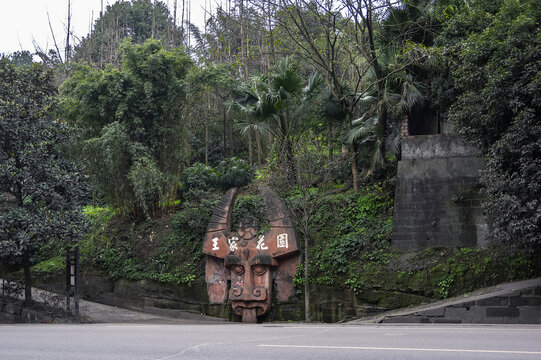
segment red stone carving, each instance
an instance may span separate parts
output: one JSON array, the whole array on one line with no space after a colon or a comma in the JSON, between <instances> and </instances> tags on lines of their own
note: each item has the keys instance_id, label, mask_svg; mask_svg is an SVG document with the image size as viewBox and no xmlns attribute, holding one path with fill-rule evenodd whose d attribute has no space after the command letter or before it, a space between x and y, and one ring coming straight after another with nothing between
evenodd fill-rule
<instances>
[{"instance_id":1,"label":"red stone carving","mask_svg":"<svg viewBox=\"0 0 541 360\"><path fill-rule=\"evenodd\" d=\"M257 236L258 225L256 220L249 217L242 220L236 232L231 232L231 216L237 193L237 188L229 189L215 209L208 226L203 245L203 253L207 254L206 273L207 291L211 303L224 303L228 296L235 314L242 316L242 322L255 323L258 317L264 314L270 309L272 296L273 280L276 284L276 299L280 302L287 301L294 293L293 278L300 259L294 225L289 212L283 203L273 191L266 187L260 190L265 203L270 229L266 234ZM228 279L232 284L227 292Z\"/></svg>"}]
</instances>

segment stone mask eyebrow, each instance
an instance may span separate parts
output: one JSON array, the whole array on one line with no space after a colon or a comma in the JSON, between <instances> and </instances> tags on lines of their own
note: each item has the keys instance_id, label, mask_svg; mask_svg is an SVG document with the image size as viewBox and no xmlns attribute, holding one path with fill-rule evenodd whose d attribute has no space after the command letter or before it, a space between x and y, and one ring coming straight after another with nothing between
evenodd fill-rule
<instances>
[{"instance_id":1,"label":"stone mask eyebrow","mask_svg":"<svg viewBox=\"0 0 541 360\"><path fill-rule=\"evenodd\" d=\"M277 266L278 262L269 255L267 254L262 254L255 256L252 260L251 265L256 265Z\"/></svg>"},{"instance_id":2,"label":"stone mask eyebrow","mask_svg":"<svg viewBox=\"0 0 541 360\"><path fill-rule=\"evenodd\" d=\"M230 254L231 255L227 255L224 259L224 264L227 268L227 266L240 265L242 264L241 258L239 256Z\"/></svg>"}]
</instances>

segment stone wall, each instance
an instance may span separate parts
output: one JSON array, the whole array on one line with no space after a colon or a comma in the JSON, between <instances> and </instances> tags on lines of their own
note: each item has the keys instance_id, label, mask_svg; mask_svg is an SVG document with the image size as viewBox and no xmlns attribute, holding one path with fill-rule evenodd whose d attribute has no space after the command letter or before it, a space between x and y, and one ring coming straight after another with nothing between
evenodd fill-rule
<instances>
[{"instance_id":1,"label":"stone wall","mask_svg":"<svg viewBox=\"0 0 541 360\"><path fill-rule=\"evenodd\" d=\"M443 135L410 136L402 140L402 160L398 163L392 244L395 247L410 251L416 251L431 247L484 247L489 229L488 221L481 208L482 198L478 190L478 180L483 167L481 157L457 136L447 134Z\"/></svg>"},{"instance_id":2,"label":"stone wall","mask_svg":"<svg viewBox=\"0 0 541 360\"><path fill-rule=\"evenodd\" d=\"M380 321L387 323L475 323L498 324L541 324L541 279L534 279L521 282L506 284L505 288L492 294L481 295L456 301L446 305L441 305L403 315L385 317Z\"/></svg>"},{"instance_id":3,"label":"stone wall","mask_svg":"<svg viewBox=\"0 0 541 360\"><path fill-rule=\"evenodd\" d=\"M119 307L165 316L190 319L202 315L224 318L230 321L240 321L240 317L234 314L228 301L223 304L209 304L206 288L206 284L195 284L191 287L183 285L170 285L147 280L133 280L121 279L114 281L105 276L95 273L88 273L83 271L81 278L81 298ZM344 290L323 286L314 286L312 290L311 305L311 316L313 321L324 322L337 322L353 318L376 314L389 309L429 300L420 296L412 300L411 295L400 294L395 291L381 292L381 294L357 295L351 290ZM274 298L270 312L261 319L265 322L278 321L304 321L304 301L295 295L288 303L278 303ZM63 276L40 276L35 278L34 284L36 287L63 294Z\"/></svg>"},{"instance_id":4,"label":"stone wall","mask_svg":"<svg viewBox=\"0 0 541 360\"><path fill-rule=\"evenodd\" d=\"M25 323L72 323L76 322L73 317L69 317L64 314L60 315L42 310L29 308L25 308L22 301L12 299L0 296L0 324Z\"/></svg>"}]
</instances>

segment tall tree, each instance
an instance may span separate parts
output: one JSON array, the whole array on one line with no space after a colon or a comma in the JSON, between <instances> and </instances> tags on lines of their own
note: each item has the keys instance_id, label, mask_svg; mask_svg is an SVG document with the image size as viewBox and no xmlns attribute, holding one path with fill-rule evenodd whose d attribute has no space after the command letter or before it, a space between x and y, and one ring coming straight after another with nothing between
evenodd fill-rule
<instances>
[{"instance_id":1,"label":"tall tree","mask_svg":"<svg viewBox=\"0 0 541 360\"><path fill-rule=\"evenodd\" d=\"M366 78L371 85L360 100L359 112L361 116L353 121L353 126L346 136L346 140L351 143L356 142L363 151L369 158L369 164L368 173L372 173L383 169L385 164L385 151L397 156L400 148L400 134L394 120L399 118L415 105L422 103L424 98L422 94L423 84L415 80L413 76L403 66L407 53L400 56L392 49L388 49L378 60L379 65L384 76L382 80L383 86L383 93L381 98L377 95L380 88L377 84L375 72L370 72ZM383 108L391 121L382 122L378 117L381 113L381 108Z\"/></svg>"},{"instance_id":2,"label":"tall tree","mask_svg":"<svg viewBox=\"0 0 541 360\"><path fill-rule=\"evenodd\" d=\"M112 63L119 67L121 59L119 51L119 46L126 37L130 37L133 43L140 44L150 38L159 39L165 49L169 49L182 45L183 38L175 37L173 43L170 34L179 31L171 28L176 26L175 21L171 18L166 4L161 1L141 0L115 2L113 5L108 5L106 9L95 22L92 32L77 45L74 50L74 61L85 61L104 68L106 63Z\"/></svg>"},{"instance_id":3,"label":"tall tree","mask_svg":"<svg viewBox=\"0 0 541 360\"><path fill-rule=\"evenodd\" d=\"M82 128L85 142L81 146L96 181L102 192L112 204L137 214L154 215L160 202L165 203L176 197L177 178L186 156L185 147L187 133L183 123L186 100L186 78L192 63L189 57L179 48L169 51L165 51L158 40L147 40L144 44L134 45L126 39L120 50L123 60L121 69L111 68L100 70L84 66L74 69L72 76L62 85L61 92L60 116Z\"/></svg>"},{"instance_id":4,"label":"tall tree","mask_svg":"<svg viewBox=\"0 0 541 360\"><path fill-rule=\"evenodd\" d=\"M232 157L234 148L233 143L233 125L231 116L228 116L226 102L230 101L238 85L238 81L234 77L236 70L235 66L228 64L204 64L198 68L195 68L190 72L188 80L188 100L190 104L188 111L190 117L196 117L204 122L205 128L205 165L209 163L209 129L212 124L221 125L221 138L223 145L222 158Z\"/></svg>"},{"instance_id":5,"label":"tall tree","mask_svg":"<svg viewBox=\"0 0 541 360\"><path fill-rule=\"evenodd\" d=\"M84 234L85 224L81 206L86 197L88 188L81 167L63 157L59 148L68 142L71 134L65 123L53 120L49 113L54 105L53 98L56 92L52 71L41 64L16 67L3 58L0 62L0 224L0 259L23 266L25 285L25 301L28 305L32 301L31 292L31 275L30 270L34 254L40 247L54 239L60 239L68 246Z\"/></svg>"},{"instance_id":6,"label":"tall tree","mask_svg":"<svg viewBox=\"0 0 541 360\"><path fill-rule=\"evenodd\" d=\"M252 79L252 83L242 87L240 91L244 98L238 100L233 103L234 107L254 120L246 124L240 119L239 124L248 130L253 129L270 134L276 141L279 158L284 171L292 178L296 177L295 169L293 145L302 133L306 118L310 115L310 108L322 90L323 81L320 76L314 75L306 83L299 74L295 64L287 57L277 63L268 78L256 76Z\"/></svg>"},{"instance_id":7,"label":"tall tree","mask_svg":"<svg viewBox=\"0 0 541 360\"><path fill-rule=\"evenodd\" d=\"M262 18L255 8L251 7L244 1L235 2L231 8L218 7L215 12L207 21L204 33L191 25L192 33L196 41L195 49L199 56L207 61L220 64L227 63L237 65L240 79L245 82L253 72L266 73L273 62L269 59L270 53L267 32L265 25L266 19Z\"/></svg>"},{"instance_id":8,"label":"tall tree","mask_svg":"<svg viewBox=\"0 0 541 360\"><path fill-rule=\"evenodd\" d=\"M541 130L540 122L541 112L541 33L541 8L536 0L504 0L499 2L485 1L476 1L469 11L457 15L458 19L451 20L441 36L454 35L459 30L475 27L478 17L483 17L488 24L481 32L466 34L462 41L455 42L452 75L458 96L449 112L449 117L457 126L458 132L478 145L487 157L487 169L482 178L488 196L487 209L493 218L495 227L492 238L501 242L537 250L541 245L541 201L540 170L541 146L540 142Z\"/></svg>"},{"instance_id":9,"label":"tall tree","mask_svg":"<svg viewBox=\"0 0 541 360\"><path fill-rule=\"evenodd\" d=\"M31 65L33 62L33 58L32 54L28 51L16 51L16 52L5 54L0 54L0 58L5 58L9 60L12 64L16 66Z\"/></svg>"},{"instance_id":10,"label":"tall tree","mask_svg":"<svg viewBox=\"0 0 541 360\"><path fill-rule=\"evenodd\" d=\"M363 76L368 72L369 68L357 50L354 29L350 15L344 12L344 5L338 1L332 1L281 0L281 10L277 17L278 26L292 42L292 46L289 50L299 55L315 68L322 76L332 95L330 100L338 103L344 115L344 119L347 127L351 128L355 109L360 97ZM352 144L350 150L353 187L357 192L358 186L357 152L356 144Z\"/></svg>"}]
</instances>

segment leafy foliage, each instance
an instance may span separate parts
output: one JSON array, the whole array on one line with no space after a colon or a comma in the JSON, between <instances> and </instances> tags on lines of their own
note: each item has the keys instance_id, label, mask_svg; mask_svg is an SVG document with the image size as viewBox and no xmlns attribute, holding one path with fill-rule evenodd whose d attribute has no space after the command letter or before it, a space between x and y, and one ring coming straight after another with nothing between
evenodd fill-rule
<instances>
[{"instance_id":1,"label":"leafy foliage","mask_svg":"<svg viewBox=\"0 0 541 360\"><path fill-rule=\"evenodd\" d=\"M293 147L294 143L302 132L306 119L310 116L314 101L322 91L323 79L316 74L305 82L299 74L297 66L291 59L286 57L276 64L270 76L254 76L249 84L245 84L238 90L240 98L231 103L231 108L236 110L240 114L237 121L238 126L244 134L255 131L264 136L270 136L277 141L277 150L284 170L289 173L294 174L294 162ZM247 116L247 120L243 120L243 116Z\"/></svg>"},{"instance_id":2,"label":"leafy foliage","mask_svg":"<svg viewBox=\"0 0 541 360\"><path fill-rule=\"evenodd\" d=\"M496 226L493 236L496 241L513 244L533 250L541 247L541 180L541 124L538 117L529 111L525 111L518 115L513 124L498 142L489 150L489 157L486 163L487 170L482 179L488 199L487 207Z\"/></svg>"},{"instance_id":3,"label":"leafy foliage","mask_svg":"<svg viewBox=\"0 0 541 360\"><path fill-rule=\"evenodd\" d=\"M66 265L64 256L56 256L40 262L33 266L31 269L33 273L38 274L42 273L45 274L52 274L50 273L59 274L65 274Z\"/></svg>"},{"instance_id":4,"label":"leafy foliage","mask_svg":"<svg viewBox=\"0 0 541 360\"><path fill-rule=\"evenodd\" d=\"M216 175L215 185L222 190L226 190L232 187L241 187L250 183L255 175L254 169L244 160L237 158L230 158L220 162L216 168L215 167Z\"/></svg>"},{"instance_id":5,"label":"leafy foliage","mask_svg":"<svg viewBox=\"0 0 541 360\"><path fill-rule=\"evenodd\" d=\"M0 258L4 261L22 265L25 271L26 301L31 302L30 285L30 268L32 257L41 247L54 239L61 239L66 244L71 244L79 239L85 232L85 222L81 210L81 203L87 198L88 190L86 178L80 166L60 156L59 147L68 143L71 133L66 124L51 119L49 115L55 90L51 71L39 64L16 67L3 58L0 62L0 161L0 251Z\"/></svg>"},{"instance_id":6,"label":"leafy foliage","mask_svg":"<svg viewBox=\"0 0 541 360\"><path fill-rule=\"evenodd\" d=\"M247 161L237 158L230 158L220 162L215 168L200 163L196 163L192 166L183 170L180 176L182 194L185 199L193 199L205 198L204 194L211 188L226 190L232 187L241 187L250 183L255 175L254 169L248 165Z\"/></svg>"},{"instance_id":7,"label":"leafy foliage","mask_svg":"<svg viewBox=\"0 0 541 360\"><path fill-rule=\"evenodd\" d=\"M313 228L316 232L314 248L310 251L313 261L310 265L314 275L316 282L331 284L336 283L337 277L349 272L349 264L353 261L385 261L385 254L388 249L392 225L392 209L393 201L377 186L356 194L351 192L327 197L322 203L318 210L314 220Z\"/></svg>"},{"instance_id":8,"label":"leafy foliage","mask_svg":"<svg viewBox=\"0 0 541 360\"><path fill-rule=\"evenodd\" d=\"M81 168L63 158L59 150L85 164L93 180L94 204L83 211L92 229L81 245L82 263L105 271L111 278L148 279L187 286L203 280L202 238L213 208L224 190L248 185L253 181L252 151L257 148L260 182L280 187L295 216L309 256L308 268L299 267L295 284L330 285L353 290L363 301L389 307L400 305L382 292L439 298L502 281L534 276L532 254L504 250L434 249L415 255L397 255L388 249L392 220L392 184L398 156L390 155L399 146L396 121L415 106L434 111L437 124L448 113L462 135L478 144L487 159L482 181L488 198L487 208L495 222L494 239L539 251L541 221L540 69L540 9L535 0L413 0L385 3L374 1L328 1L329 8L313 2L240 2L240 8L219 9L209 17L204 33L190 25L190 34L196 45L186 53L180 47L186 23L176 29L163 1L135 0L114 3L96 22L92 33L77 46L69 76L57 98L51 74L41 65L31 64L31 53L19 52L3 57L0 69L0 186L0 255L13 262L34 262L53 256L35 266L34 271L53 272L63 266L53 249L65 247L64 240L81 236L80 200L86 189ZM247 214L260 219L263 233L266 227L263 200L249 193L239 196L233 214L233 227ZM49 67L59 66L60 59L40 54ZM347 190L350 179L365 188L356 193ZM61 104L55 121L49 117L56 101ZM236 129L225 105L235 109ZM357 175L357 166L362 166L367 177ZM72 124L81 132L73 137ZM234 136L234 130L247 137Z\"/></svg>"},{"instance_id":9,"label":"leafy foliage","mask_svg":"<svg viewBox=\"0 0 541 360\"><path fill-rule=\"evenodd\" d=\"M33 59L32 54L28 51L17 51L10 54L0 54L0 57L8 59L13 65L18 66L25 66L30 65L33 63Z\"/></svg>"},{"instance_id":10,"label":"leafy foliage","mask_svg":"<svg viewBox=\"0 0 541 360\"><path fill-rule=\"evenodd\" d=\"M177 46L181 44L182 40L180 36L173 39L171 35L175 31L180 34L180 29L174 29L166 4L160 1L138 0L116 2L107 6L104 12L93 24L93 31L74 48L74 60L87 62L102 66L106 63L113 63L118 65L120 61L119 46L125 38L130 37L134 43L141 44L150 38L158 39L164 46L173 45Z\"/></svg>"},{"instance_id":11,"label":"leafy foliage","mask_svg":"<svg viewBox=\"0 0 541 360\"><path fill-rule=\"evenodd\" d=\"M538 200L541 196L541 189L539 185L539 115L541 111L541 55L539 48L541 10L535 0L504 0L500 6L491 5L492 13L486 12L488 27L483 31L472 34L457 45L458 63L453 72L454 81L459 97L450 110L450 118L455 121L461 134L479 145L487 156L487 170L482 180L488 195L487 207L494 219L496 229L493 235L494 239L535 249L541 245L541 205ZM479 10L488 5L484 2L478 2Z\"/></svg>"},{"instance_id":12,"label":"leafy foliage","mask_svg":"<svg viewBox=\"0 0 541 360\"><path fill-rule=\"evenodd\" d=\"M240 222L243 218L248 216L256 219L259 223L259 229L258 234L263 234L270 229L270 227L267 214L265 210L265 204L262 198L258 195L239 195L235 203L232 216L232 226L233 230Z\"/></svg>"},{"instance_id":13,"label":"leafy foliage","mask_svg":"<svg viewBox=\"0 0 541 360\"><path fill-rule=\"evenodd\" d=\"M122 209L138 214L151 215L156 213L160 202L167 203L176 196L176 177L184 156L182 145L183 137L182 109L185 103L185 80L192 62L181 49L165 51L157 40L149 40L141 45L132 45L130 41L125 41L120 48L123 59L122 70L111 68L99 70L84 66L75 68L71 77L62 86L60 116L81 127L84 134L84 141L79 148L88 162L98 189L108 202Z\"/></svg>"}]
</instances>

